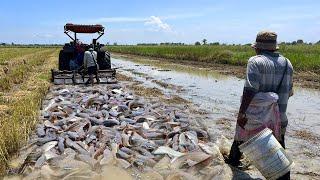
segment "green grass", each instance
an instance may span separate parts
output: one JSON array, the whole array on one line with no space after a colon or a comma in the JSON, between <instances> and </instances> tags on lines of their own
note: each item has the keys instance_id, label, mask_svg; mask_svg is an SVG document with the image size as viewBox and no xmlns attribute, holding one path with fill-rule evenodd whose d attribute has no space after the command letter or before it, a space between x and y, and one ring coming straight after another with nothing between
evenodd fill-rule
<instances>
[{"instance_id":1,"label":"green grass","mask_svg":"<svg viewBox=\"0 0 320 180\"><path fill-rule=\"evenodd\" d=\"M109 46L106 48L112 52L131 54L137 55L180 60L197 61L210 62L215 63L236 65L245 66L249 57L255 55L254 51L250 46L242 45L243 46L238 45L234 46L230 45L214 45L212 46ZM307 71L320 72L320 45L284 45L280 47L280 52L290 60L294 66L295 70L303 71Z\"/></svg>"}]
</instances>

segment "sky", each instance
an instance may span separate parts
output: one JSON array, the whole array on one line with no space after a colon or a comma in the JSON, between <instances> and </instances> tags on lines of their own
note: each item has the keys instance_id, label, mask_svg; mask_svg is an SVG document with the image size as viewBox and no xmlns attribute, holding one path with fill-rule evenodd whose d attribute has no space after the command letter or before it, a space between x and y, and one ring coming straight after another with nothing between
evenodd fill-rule
<instances>
[{"instance_id":1,"label":"sky","mask_svg":"<svg viewBox=\"0 0 320 180\"><path fill-rule=\"evenodd\" d=\"M253 42L258 32L262 30L271 30L277 32L279 42L301 39L308 42L316 42L320 40L320 0L267 0L263 1L253 0L174 0L95 0L88 1L80 0L53 0L49 1L39 0L30 0L26 1L20 0L1 1L0 10L0 42L30 44L38 43L43 44L57 43L62 44L70 40L63 32L63 27L66 23L85 24L101 24L105 26L105 34L99 42L104 43L132 44L141 43L180 42L191 44L206 38L209 42L217 42L231 44L244 44ZM80 39L87 43L96 36L92 35L80 35Z\"/></svg>"}]
</instances>

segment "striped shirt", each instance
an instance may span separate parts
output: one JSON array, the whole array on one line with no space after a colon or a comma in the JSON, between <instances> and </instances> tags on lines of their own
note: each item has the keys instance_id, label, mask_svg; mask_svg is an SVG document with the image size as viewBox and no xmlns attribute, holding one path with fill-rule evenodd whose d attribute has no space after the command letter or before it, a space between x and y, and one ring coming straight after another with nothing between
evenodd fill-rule
<instances>
[{"instance_id":1,"label":"striped shirt","mask_svg":"<svg viewBox=\"0 0 320 180\"><path fill-rule=\"evenodd\" d=\"M291 62L286 58L278 53L264 52L260 55L254 56L249 59L247 67L247 71L245 84L245 88L251 90L255 92L274 92L278 94L279 98L278 102L282 127L287 127L288 121L286 114L287 106L289 95L292 90L293 84L293 68ZM282 76L283 78L282 83L281 82ZM286 66L286 62L288 63Z\"/></svg>"}]
</instances>

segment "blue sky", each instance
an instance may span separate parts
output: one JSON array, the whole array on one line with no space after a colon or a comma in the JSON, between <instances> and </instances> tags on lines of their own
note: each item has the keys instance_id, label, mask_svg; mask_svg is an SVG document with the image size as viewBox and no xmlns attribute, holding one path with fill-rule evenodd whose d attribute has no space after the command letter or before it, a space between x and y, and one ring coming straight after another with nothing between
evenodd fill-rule
<instances>
[{"instance_id":1,"label":"blue sky","mask_svg":"<svg viewBox=\"0 0 320 180\"><path fill-rule=\"evenodd\" d=\"M121 44L149 43L154 42L178 42L193 43L205 38L210 42L233 43L248 43L253 42L258 31L269 29L277 32L279 41L290 41L301 39L310 42L320 41L320 0L269 0L265 1L249 0L227 0L223 1L205 0L116 0L93 1L73 0L56 0L52 1L36 0L21 1L15 0L1 1L0 12L0 42L31 43L63 43L69 40L63 32L64 23L71 22L76 23L103 24L106 28L106 35L101 39L102 43L111 42L117 42ZM90 35L83 35L79 37L87 42L94 36Z\"/></svg>"}]
</instances>

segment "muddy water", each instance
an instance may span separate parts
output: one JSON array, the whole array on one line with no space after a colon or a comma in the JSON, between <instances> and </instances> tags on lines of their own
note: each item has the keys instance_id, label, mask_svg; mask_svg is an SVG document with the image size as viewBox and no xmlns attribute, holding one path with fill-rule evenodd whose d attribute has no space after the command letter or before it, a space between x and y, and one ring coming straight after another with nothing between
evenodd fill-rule
<instances>
[{"instance_id":1,"label":"muddy water","mask_svg":"<svg viewBox=\"0 0 320 180\"><path fill-rule=\"evenodd\" d=\"M199 105L203 109L209 110L214 115L214 119L218 119L222 117L233 117L234 113L236 113L240 105L240 97L242 93L243 85L243 80L235 77L222 75L206 69L192 68L184 68L184 66L155 61L141 60L128 61L128 59L120 59L114 58L113 61L115 67L121 67L120 71L124 71L125 73L135 77L139 80L143 80L147 86L158 86L151 81L155 79L163 82L180 86L185 90L180 93L183 97L190 100L194 103ZM295 95L289 100L288 111L288 117L290 120L290 127L295 128L312 128L309 129L320 135L320 92L315 90L295 87ZM145 76L151 77L150 81L146 81ZM163 70L171 70L169 71L161 71ZM171 92L167 88L166 91Z\"/></svg>"},{"instance_id":2,"label":"muddy water","mask_svg":"<svg viewBox=\"0 0 320 180\"><path fill-rule=\"evenodd\" d=\"M114 66L119 68L118 71L135 78L137 80L144 82L144 86L156 87L163 90L166 94L176 94L184 98L189 100L200 108L209 112L207 116L208 123L215 132L218 132L232 139L235 125L235 115L240 105L240 97L242 93L244 80L235 77L222 75L212 70L204 68L197 68L164 62L157 60L123 57L115 57L112 61ZM294 160L296 164L295 168L293 169L294 179L315 179L320 178L320 170L319 166L320 162L320 150L319 146L320 136L320 92L315 90L295 87L294 96L289 100L288 111L289 124L287 132L287 150ZM174 85L180 88L164 88L153 81L155 80ZM221 118L225 118L226 122L220 123Z\"/></svg>"}]
</instances>

